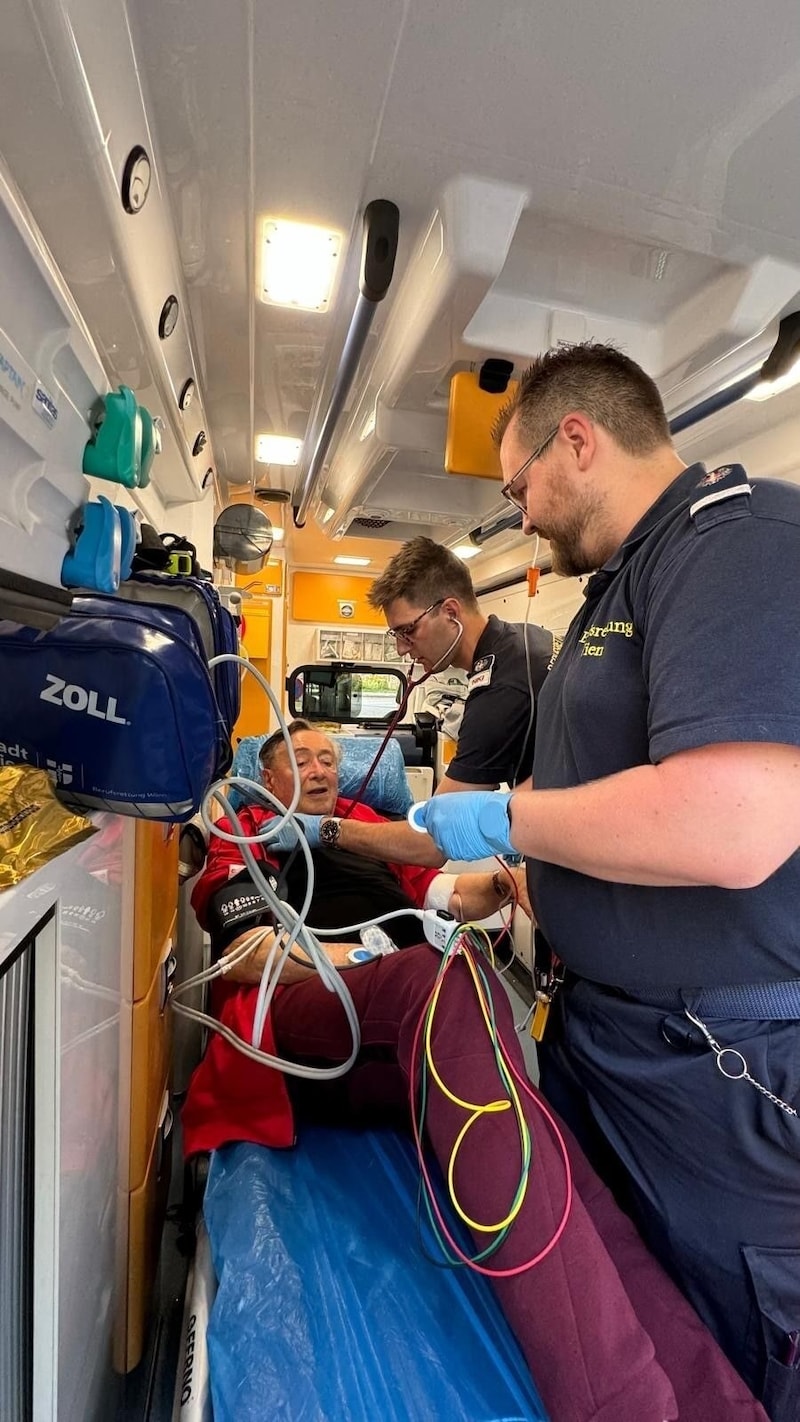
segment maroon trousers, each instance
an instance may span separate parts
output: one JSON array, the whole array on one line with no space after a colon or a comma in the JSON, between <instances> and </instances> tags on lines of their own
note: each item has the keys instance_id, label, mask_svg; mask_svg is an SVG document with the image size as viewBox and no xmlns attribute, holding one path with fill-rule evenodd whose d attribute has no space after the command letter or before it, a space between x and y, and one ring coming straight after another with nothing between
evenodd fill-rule
<instances>
[{"instance_id":1,"label":"maroon trousers","mask_svg":"<svg viewBox=\"0 0 800 1422\"><path fill-rule=\"evenodd\" d=\"M555 1249L533 1270L494 1283L504 1313L519 1342L553 1422L761 1422L767 1418L693 1310L648 1251L565 1129L575 1190L570 1219ZM440 964L439 955L426 946L378 959L346 974L361 1025L362 1054L347 1077L333 1083L290 1083L300 1113L309 1108L332 1124L356 1124L408 1114L409 1077L414 1036ZM432 1044L436 1068L453 1095L485 1104L501 1096L493 1053L466 966L459 961L448 971L437 1008ZM459 1154L454 1182L463 1210L477 1221L504 1219L514 1197L519 1175L519 1138L512 1111L484 1116L469 1132ZM565 1202L565 1167L549 1126L530 1100L522 1096L533 1145L533 1162L524 1204L503 1247L488 1261L491 1268L510 1268L539 1252L556 1230ZM328 1062L347 1059L350 1034L340 1003L314 978L282 990L271 1009L278 1053L297 1060ZM428 1140L444 1172L466 1115L430 1079L426 1125ZM498 983L493 988L496 1023L510 1057L524 1076L525 1066L505 993ZM483 1249L489 1237L477 1234L476 1245Z\"/></svg>"}]
</instances>

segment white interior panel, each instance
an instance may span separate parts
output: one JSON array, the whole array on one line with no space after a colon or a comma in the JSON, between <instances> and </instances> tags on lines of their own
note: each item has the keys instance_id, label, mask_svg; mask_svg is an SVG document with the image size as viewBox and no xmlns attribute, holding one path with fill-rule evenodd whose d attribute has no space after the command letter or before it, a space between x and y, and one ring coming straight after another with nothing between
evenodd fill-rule
<instances>
[{"instance_id":1,"label":"white interior panel","mask_svg":"<svg viewBox=\"0 0 800 1422\"><path fill-rule=\"evenodd\" d=\"M573 617L583 603L585 578L562 578L555 574L547 574L539 578L536 592L533 599L529 599L526 582L512 587L481 595L479 601L481 609L486 615L493 614L508 622L524 622L527 613L529 621L545 627L558 636L563 636Z\"/></svg>"}]
</instances>

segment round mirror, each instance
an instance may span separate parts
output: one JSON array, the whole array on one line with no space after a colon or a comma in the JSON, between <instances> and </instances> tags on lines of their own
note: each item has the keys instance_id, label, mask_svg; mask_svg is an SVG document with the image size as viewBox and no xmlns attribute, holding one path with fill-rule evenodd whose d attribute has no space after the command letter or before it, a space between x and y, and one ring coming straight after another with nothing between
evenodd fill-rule
<instances>
[{"instance_id":1,"label":"round mirror","mask_svg":"<svg viewBox=\"0 0 800 1422\"><path fill-rule=\"evenodd\" d=\"M224 509L217 519L214 528L213 550L215 559L242 564L248 569L258 570L264 565L273 544L273 528L270 520L261 510L246 504L234 504Z\"/></svg>"}]
</instances>

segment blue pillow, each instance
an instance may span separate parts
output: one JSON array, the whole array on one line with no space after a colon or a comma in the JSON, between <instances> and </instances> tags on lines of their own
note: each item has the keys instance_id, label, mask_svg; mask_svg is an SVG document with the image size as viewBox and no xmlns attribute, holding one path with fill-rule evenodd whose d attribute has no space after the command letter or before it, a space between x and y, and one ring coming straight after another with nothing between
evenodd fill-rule
<instances>
[{"instance_id":1,"label":"blue pillow","mask_svg":"<svg viewBox=\"0 0 800 1422\"><path fill-rule=\"evenodd\" d=\"M404 815L414 801L407 781L401 748L397 741L391 739L364 794L363 802L377 812L388 815ZM346 798L354 798L381 744L381 738L377 736L340 735L330 737L341 746L342 757L339 769L339 794ZM260 781L259 751L266 737L260 736L243 737L236 749L230 774ZM234 788L229 794L230 803L235 810L242 804L243 796Z\"/></svg>"},{"instance_id":2,"label":"blue pillow","mask_svg":"<svg viewBox=\"0 0 800 1422\"><path fill-rule=\"evenodd\" d=\"M413 802L405 771L405 764L399 743L391 738L364 793L364 803L380 813L388 815L405 815ZM355 796L381 744L381 736L336 736L336 740L342 747L342 759L339 771L340 794L348 799Z\"/></svg>"}]
</instances>

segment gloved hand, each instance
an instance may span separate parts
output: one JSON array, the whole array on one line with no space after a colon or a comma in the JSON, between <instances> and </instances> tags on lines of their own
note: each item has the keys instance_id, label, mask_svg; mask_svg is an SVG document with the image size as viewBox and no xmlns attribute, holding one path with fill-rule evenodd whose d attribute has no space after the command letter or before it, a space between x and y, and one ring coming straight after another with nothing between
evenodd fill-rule
<instances>
[{"instance_id":1,"label":"gloved hand","mask_svg":"<svg viewBox=\"0 0 800 1422\"><path fill-rule=\"evenodd\" d=\"M458 860L477 860L496 854L512 854L516 852L510 838L509 802L512 792L478 791L438 795L414 809L414 822L425 828L440 850L450 858Z\"/></svg>"},{"instance_id":2,"label":"gloved hand","mask_svg":"<svg viewBox=\"0 0 800 1422\"><path fill-rule=\"evenodd\" d=\"M293 823L286 821L275 836L267 841L263 841L267 851L284 852L289 852L294 849L298 841L298 832ZM319 847L320 842L319 827L323 816L315 816L302 813L295 813L294 820L301 828L310 847L314 849Z\"/></svg>"}]
</instances>

